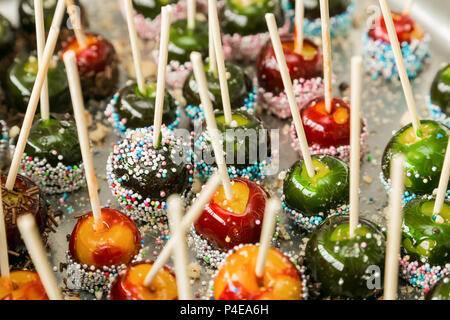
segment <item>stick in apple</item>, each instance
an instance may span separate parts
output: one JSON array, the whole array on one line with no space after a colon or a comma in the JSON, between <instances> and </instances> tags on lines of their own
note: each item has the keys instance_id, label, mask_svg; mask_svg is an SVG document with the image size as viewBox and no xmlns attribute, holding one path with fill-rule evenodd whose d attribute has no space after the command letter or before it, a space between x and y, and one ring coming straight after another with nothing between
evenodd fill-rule
<instances>
[{"instance_id":1,"label":"stick in apple","mask_svg":"<svg viewBox=\"0 0 450 320\"><path fill-rule=\"evenodd\" d=\"M77 41L78 43L81 48L85 48L87 45L86 37L83 28L81 24L80 17L78 13L78 9L73 0L66 0L67 11L69 15Z\"/></svg>"},{"instance_id":2,"label":"stick in apple","mask_svg":"<svg viewBox=\"0 0 450 320\"><path fill-rule=\"evenodd\" d=\"M17 220L17 225L28 252L48 296L52 300L63 300L62 294L57 284L55 276L47 257L34 217L30 214L19 216Z\"/></svg>"},{"instance_id":3,"label":"stick in apple","mask_svg":"<svg viewBox=\"0 0 450 320\"><path fill-rule=\"evenodd\" d=\"M203 188L199 196L191 205L187 213L183 218L181 222L182 229L186 231L200 216L221 183L221 179L218 173L214 173ZM174 247L181 241L177 233L170 238L170 239L160 253L146 277L144 282L144 286L149 287L162 267L166 264L171 254Z\"/></svg>"},{"instance_id":4,"label":"stick in apple","mask_svg":"<svg viewBox=\"0 0 450 320\"><path fill-rule=\"evenodd\" d=\"M260 239L259 249L255 271L257 277L262 278L264 271L265 263L266 265L267 256L271 243L275 227L277 214L281 211L282 206L280 200L276 198L272 198L267 201L266 207Z\"/></svg>"},{"instance_id":5,"label":"stick in apple","mask_svg":"<svg viewBox=\"0 0 450 320\"><path fill-rule=\"evenodd\" d=\"M294 123L299 141L302 154L309 177L315 177L315 172L312 160L303 126L295 96L291 79L287 65L277 27L275 17L271 12L265 15L272 43L278 63L283 82L291 111Z\"/></svg>"},{"instance_id":6,"label":"stick in apple","mask_svg":"<svg viewBox=\"0 0 450 320\"><path fill-rule=\"evenodd\" d=\"M134 11L133 7L132 0L125 0L125 5L126 17L131 45L134 64L137 82L140 93L145 93L145 81L142 69L141 54L139 47L138 40L134 18Z\"/></svg>"},{"instance_id":7,"label":"stick in apple","mask_svg":"<svg viewBox=\"0 0 450 320\"><path fill-rule=\"evenodd\" d=\"M6 232L5 219L3 207L2 190L1 185L0 188L0 276L8 279L10 274L9 265L8 251L7 240L7 236ZM0 172L0 177L1 175L1 170Z\"/></svg>"},{"instance_id":8,"label":"stick in apple","mask_svg":"<svg viewBox=\"0 0 450 320\"><path fill-rule=\"evenodd\" d=\"M361 124L360 118L361 102L361 88L362 66L362 56L354 56L351 61L351 144L350 167L350 237L354 237L354 232L359 222L359 190L360 168L360 146Z\"/></svg>"},{"instance_id":9,"label":"stick in apple","mask_svg":"<svg viewBox=\"0 0 450 320\"><path fill-rule=\"evenodd\" d=\"M209 68L212 73L217 77L218 75L217 67L217 63L215 54L214 39L213 32L214 32L211 6L208 6L208 20L209 40Z\"/></svg>"},{"instance_id":10,"label":"stick in apple","mask_svg":"<svg viewBox=\"0 0 450 320\"><path fill-rule=\"evenodd\" d=\"M329 9L329 5L328 0L320 0L321 21L322 27L322 34L324 69L324 74L325 96L325 103L327 112L330 113L332 109L331 106L333 96L332 77L332 68L331 47L330 28Z\"/></svg>"},{"instance_id":11,"label":"stick in apple","mask_svg":"<svg viewBox=\"0 0 450 320\"><path fill-rule=\"evenodd\" d=\"M304 33L303 29L304 11L304 0L296 0L295 3L295 45L294 43L295 52L300 55L302 54L303 49Z\"/></svg>"},{"instance_id":12,"label":"stick in apple","mask_svg":"<svg viewBox=\"0 0 450 320\"><path fill-rule=\"evenodd\" d=\"M217 10L216 0L209 0L208 5L210 9L209 12L209 17L212 21L212 32L214 43L216 57L216 61L218 69L220 85L221 92L222 102L226 124L230 124L232 122L232 118L231 105L228 85L227 78L227 74L224 57L222 45L221 34L218 17Z\"/></svg>"},{"instance_id":13,"label":"stick in apple","mask_svg":"<svg viewBox=\"0 0 450 320\"><path fill-rule=\"evenodd\" d=\"M420 122L420 118L417 111L416 105L411 86L407 73L404 61L399 42L393 20L391 11L387 2L387 0L379 0L381 8L387 28L390 41L393 52L403 88L412 123L415 133L419 139L422 135L422 132Z\"/></svg>"},{"instance_id":14,"label":"stick in apple","mask_svg":"<svg viewBox=\"0 0 450 320\"><path fill-rule=\"evenodd\" d=\"M95 174L93 159L91 152L88 131L86 126L84 102L81 87L78 69L76 62L75 53L72 51L67 51L63 57L66 69L71 96L75 119L77 126L78 135L83 161L92 210L95 223L95 227L98 227L101 221L101 208L98 195L97 180Z\"/></svg>"},{"instance_id":15,"label":"stick in apple","mask_svg":"<svg viewBox=\"0 0 450 320\"><path fill-rule=\"evenodd\" d=\"M176 234L178 240L176 247L175 245L173 258L175 267L177 287L178 289L178 298L181 300L192 300L192 293L187 272L188 259L187 258L187 251L185 239L185 234L186 230L181 226L181 220L183 209L183 204L181 198L177 195L172 195L168 200L168 212L171 234Z\"/></svg>"},{"instance_id":16,"label":"stick in apple","mask_svg":"<svg viewBox=\"0 0 450 320\"><path fill-rule=\"evenodd\" d=\"M385 264L384 287L384 300L397 300L398 282L398 273L401 235L402 213L403 198L402 198L404 191L404 174L405 158L401 155L396 155L393 160L393 165L391 169L392 185L392 191L390 197L390 204L388 222L388 227Z\"/></svg>"},{"instance_id":17,"label":"stick in apple","mask_svg":"<svg viewBox=\"0 0 450 320\"><path fill-rule=\"evenodd\" d=\"M230 180L227 169L223 150L223 146L220 140L219 132L215 118L213 109L209 94L204 68L201 56L201 54L197 52L192 52L190 56L196 81L198 85L202 105L205 116L208 131L210 135L213 148L219 173L221 177L227 199L233 199L233 194Z\"/></svg>"},{"instance_id":18,"label":"stick in apple","mask_svg":"<svg viewBox=\"0 0 450 320\"><path fill-rule=\"evenodd\" d=\"M21 161L36 111L39 100L39 98L43 85L56 44L59 35L60 27L65 11L65 7L64 0L59 0L57 4L49 34L44 51L42 61L39 65L38 71L28 104L27 109L22 126L9 171L6 183L5 185L8 190L12 190L14 186Z\"/></svg>"},{"instance_id":19,"label":"stick in apple","mask_svg":"<svg viewBox=\"0 0 450 320\"><path fill-rule=\"evenodd\" d=\"M37 50L38 64L39 65L43 59L43 55L45 44L46 33L45 32L44 17L42 0L34 0L35 21L36 29ZM48 120L50 116L49 100L48 83L48 79L46 75L41 92L40 99L41 118L44 120Z\"/></svg>"},{"instance_id":20,"label":"stick in apple","mask_svg":"<svg viewBox=\"0 0 450 320\"><path fill-rule=\"evenodd\" d=\"M153 143L155 148L159 148L159 139L161 131L162 120L164 100L165 93L166 75L166 71L168 56L168 49L170 33L171 17L171 8L169 4L161 9L161 30L160 45L158 63L157 86L156 98L155 105L154 124L153 129Z\"/></svg>"},{"instance_id":21,"label":"stick in apple","mask_svg":"<svg viewBox=\"0 0 450 320\"><path fill-rule=\"evenodd\" d=\"M188 29L192 30L195 29L196 19L196 1L194 0L187 0L187 23Z\"/></svg>"},{"instance_id":22,"label":"stick in apple","mask_svg":"<svg viewBox=\"0 0 450 320\"><path fill-rule=\"evenodd\" d=\"M449 139L442 169L438 188L433 212L434 214L438 214L442 211L446 193L447 193L447 189L448 183L450 176L450 139Z\"/></svg>"},{"instance_id":23,"label":"stick in apple","mask_svg":"<svg viewBox=\"0 0 450 320\"><path fill-rule=\"evenodd\" d=\"M414 3L414 0L406 0L402 14L406 16L410 14L411 9Z\"/></svg>"}]
</instances>

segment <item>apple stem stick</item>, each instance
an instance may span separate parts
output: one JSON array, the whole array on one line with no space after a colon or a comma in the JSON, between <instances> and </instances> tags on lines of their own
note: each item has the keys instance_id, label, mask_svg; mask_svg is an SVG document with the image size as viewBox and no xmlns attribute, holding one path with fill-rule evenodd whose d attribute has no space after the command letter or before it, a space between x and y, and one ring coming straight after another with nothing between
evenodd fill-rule
<instances>
[{"instance_id":1,"label":"apple stem stick","mask_svg":"<svg viewBox=\"0 0 450 320\"><path fill-rule=\"evenodd\" d=\"M144 94L145 88L145 81L142 69L141 54L139 47L138 40L134 18L134 11L133 7L132 0L126 0L125 3L126 18L127 22L132 52L135 70L138 87L140 92Z\"/></svg>"},{"instance_id":2,"label":"apple stem stick","mask_svg":"<svg viewBox=\"0 0 450 320\"><path fill-rule=\"evenodd\" d=\"M402 14L406 16L410 14L411 9L414 3L414 0L406 0Z\"/></svg>"},{"instance_id":3,"label":"apple stem stick","mask_svg":"<svg viewBox=\"0 0 450 320\"><path fill-rule=\"evenodd\" d=\"M261 234L260 240L260 244L255 271L257 277L261 279L263 275L268 253L273 236L274 231L275 227L277 214L281 211L282 206L280 200L276 198L273 198L267 201L266 207Z\"/></svg>"},{"instance_id":4,"label":"apple stem stick","mask_svg":"<svg viewBox=\"0 0 450 320\"><path fill-rule=\"evenodd\" d=\"M394 24L391 11L387 2L387 0L379 0L379 1L384 18L386 24L391 45L394 55L397 67L400 77L406 99L407 104L415 133L419 138L422 137L422 132L420 122L420 118L417 111L415 100L413 94L411 85L408 77L402 53L397 35Z\"/></svg>"},{"instance_id":5,"label":"apple stem stick","mask_svg":"<svg viewBox=\"0 0 450 320\"><path fill-rule=\"evenodd\" d=\"M80 17L76 6L73 0L66 0L66 4L68 13L72 24L75 35L76 38L78 43L81 48L85 48L87 45L86 37L82 26L81 23Z\"/></svg>"},{"instance_id":6,"label":"apple stem stick","mask_svg":"<svg viewBox=\"0 0 450 320\"><path fill-rule=\"evenodd\" d=\"M438 214L442 211L446 193L447 193L447 189L448 183L450 176L450 139L449 139L442 169L438 188L433 212L434 214Z\"/></svg>"},{"instance_id":7,"label":"apple stem stick","mask_svg":"<svg viewBox=\"0 0 450 320\"><path fill-rule=\"evenodd\" d=\"M37 50L38 64L40 64L43 58L43 54L45 46L46 36L45 30L44 21L43 7L42 0L34 0L35 21L36 29ZM44 120L48 120L50 116L49 98L48 85L48 80L46 75L41 92L40 100L41 118Z\"/></svg>"},{"instance_id":8,"label":"apple stem stick","mask_svg":"<svg viewBox=\"0 0 450 320\"><path fill-rule=\"evenodd\" d=\"M322 27L322 34L324 69L324 74L325 96L325 104L327 112L331 113L332 108L331 107L333 91L332 82L332 68L331 47L330 28L329 9L329 5L328 0L320 0L321 21Z\"/></svg>"},{"instance_id":9,"label":"apple stem stick","mask_svg":"<svg viewBox=\"0 0 450 320\"><path fill-rule=\"evenodd\" d=\"M227 78L227 74L224 57L221 37L221 33L219 25L217 10L216 0L209 0L208 4L209 8L209 17L212 21L212 33L215 50L216 57L216 61L218 69L219 78L221 93L223 109L226 123L229 124L232 122L232 118L231 105L228 85Z\"/></svg>"},{"instance_id":10,"label":"apple stem stick","mask_svg":"<svg viewBox=\"0 0 450 320\"><path fill-rule=\"evenodd\" d=\"M63 57L66 69L71 97L78 134L85 172L93 215L96 227L100 226L101 218L101 208L98 193L97 182L92 154L90 148L89 136L86 124L84 102L82 94L78 70L76 63L75 53L72 51L67 51Z\"/></svg>"},{"instance_id":11,"label":"apple stem stick","mask_svg":"<svg viewBox=\"0 0 450 320\"><path fill-rule=\"evenodd\" d=\"M56 44L59 35L60 27L65 11L65 7L64 0L59 0L55 12L47 41L45 47L42 59L39 64L38 72L33 87L20 133L11 164L5 186L8 190L12 190L14 186L24 151L39 101L40 95L49 66Z\"/></svg>"},{"instance_id":12,"label":"apple stem stick","mask_svg":"<svg viewBox=\"0 0 450 320\"><path fill-rule=\"evenodd\" d=\"M195 28L196 20L196 1L194 0L187 0L187 23L188 29L192 30Z\"/></svg>"},{"instance_id":13,"label":"apple stem stick","mask_svg":"<svg viewBox=\"0 0 450 320\"><path fill-rule=\"evenodd\" d=\"M360 116L361 104L361 88L362 66L362 56L354 56L351 61L351 146L350 169L350 237L354 237L356 228L359 222L359 190L360 168L360 146L361 124Z\"/></svg>"},{"instance_id":14,"label":"apple stem stick","mask_svg":"<svg viewBox=\"0 0 450 320\"><path fill-rule=\"evenodd\" d=\"M218 173L214 173L203 188L198 198L194 201L186 214L182 219L181 224L182 229L185 231L200 217L205 207L212 197L221 183L221 179ZM166 264L174 248L179 242L178 234L174 234L170 239L160 253L154 263L147 275L144 282L144 286L149 287L162 267Z\"/></svg>"},{"instance_id":15,"label":"apple stem stick","mask_svg":"<svg viewBox=\"0 0 450 320\"><path fill-rule=\"evenodd\" d=\"M384 287L384 300L397 300L398 282L398 275L401 233L403 196L404 188L404 174L405 158L401 155L396 155L393 160L393 165L391 169L392 183L392 190L390 198L390 204L388 222L388 227L385 264Z\"/></svg>"},{"instance_id":16,"label":"apple stem stick","mask_svg":"<svg viewBox=\"0 0 450 320\"><path fill-rule=\"evenodd\" d=\"M303 30L304 8L304 0L296 0L295 3L295 46L294 44L295 49L294 49L296 53L301 55L303 50L304 33Z\"/></svg>"},{"instance_id":17,"label":"apple stem stick","mask_svg":"<svg viewBox=\"0 0 450 320\"><path fill-rule=\"evenodd\" d=\"M291 111L299 142L302 154L309 177L315 177L315 172L308 144L304 130L297 103L293 88L292 82L287 65L277 27L275 18L272 13L265 14L265 16L276 57L279 67Z\"/></svg>"},{"instance_id":18,"label":"apple stem stick","mask_svg":"<svg viewBox=\"0 0 450 320\"><path fill-rule=\"evenodd\" d=\"M157 88L155 106L154 122L153 131L153 144L155 148L159 148L159 141L161 130L163 110L164 101L165 93L166 75L166 71L168 56L168 48L170 35L171 15L171 8L169 4L161 9L161 28L160 45L158 61Z\"/></svg>"},{"instance_id":19,"label":"apple stem stick","mask_svg":"<svg viewBox=\"0 0 450 320\"><path fill-rule=\"evenodd\" d=\"M2 189L0 185L0 276L5 278L9 278L10 273L9 266L7 239L5 221L5 217L3 208ZM1 173L0 171L0 175L1 177Z\"/></svg>"},{"instance_id":20,"label":"apple stem stick","mask_svg":"<svg viewBox=\"0 0 450 320\"><path fill-rule=\"evenodd\" d=\"M213 32L214 34L213 21L213 17L212 19L213 14L211 12L211 6L208 5L208 19L209 39L209 68L212 73L217 77L218 75L217 64L215 52L214 39Z\"/></svg>"},{"instance_id":21,"label":"apple stem stick","mask_svg":"<svg viewBox=\"0 0 450 320\"><path fill-rule=\"evenodd\" d=\"M171 233L177 235L177 244L174 249L174 262L176 275L176 279L178 291L178 296L180 300L192 300L192 294L189 282L187 271L188 260L187 255L187 251L185 239L185 234L186 230L182 227L181 223L182 211L183 211L181 198L177 195L173 195L168 200L168 213Z\"/></svg>"},{"instance_id":22,"label":"apple stem stick","mask_svg":"<svg viewBox=\"0 0 450 320\"><path fill-rule=\"evenodd\" d=\"M63 300L62 294L57 284L56 279L51 266L49 262L35 220L35 218L30 214L19 216L17 222L18 228L26 246L29 254L48 296L52 300Z\"/></svg>"}]
</instances>

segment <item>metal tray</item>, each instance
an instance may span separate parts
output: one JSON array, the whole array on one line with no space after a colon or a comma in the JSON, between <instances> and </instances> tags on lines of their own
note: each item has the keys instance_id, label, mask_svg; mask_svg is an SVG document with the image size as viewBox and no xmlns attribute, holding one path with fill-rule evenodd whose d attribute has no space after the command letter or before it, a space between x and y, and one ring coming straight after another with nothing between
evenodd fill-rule
<instances>
[{"instance_id":1,"label":"metal tray","mask_svg":"<svg viewBox=\"0 0 450 320\"><path fill-rule=\"evenodd\" d=\"M385 223L383 211L386 205L386 195L378 178L382 153L393 132L400 128L401 119L407 109L401 86L399 81L387 82L381 79L374 81L369 75L365 75L363 82L363 102L362 106L363 116L368 120L369 132L369 148L361 167L361 216L368 218L381 225ZM413 83L413 87L421 115L426 118L427 114L425 101L432 79L442 63L448 62L445 57L449 52L449 18L450 3L436 0L432 1L417 0L411 14L436 40L431 43L432 59L425 65L421 74ZM131 60L126 23L121 16L116 0L101 1L97 0L83 1L88 12L90 29L104 35L115 43L122 61L121 68L121 83L125 84ZM90 210L87 190L82 190L71 194L62 202L61 196L50 197L53 208L64 212L56 233L51 234L49 239L50 257L61 285L66 273L58 271L60 263L65 261L65 254L68 247L67 235L71 233L76 221L73 216ZM339 95L338 84L349 83L351 56L362 52L362 37L369 14L371 5L379 6L376 0L357 1L357 13L355 24L347 39L332 40L333 71L338 77L335 94ZM111 204L114 208L118 206L110 191L106 181L105 164L112 146L118 139L111 130L101 145L94 145L94 155L102 205ZM263 118L268 128L280 128L280 150L284 150L280 162L280 169L287 168L299 158L298 154L292 150L287 132L291 121L282 121L264 113ZM280 240L282 250L298 256L307 235L301 233L297 228L290 229L290 222L283 216L280 222L288 232L290 240ZM203 297L212 272L203 265L200 278L192 282L196 297ZM145 244L149 257L159 252L162 246L156 244L156 238L160 235L156 230L145 231ZM401 281L400 299L422 299L422 293ZM103 114L106 101L89 104L94 122L106 123ZM15 1L0 1L0 11L14 20L16 15ZM145 53L142 58L147 62L152 59L150 52L155 44L150 41L143 44ZM277 184L277 176L273 176L264 183L275 193ZM84 299L94 299L93 295L81 292L80 297ZM402 1L392 1L393 9L399 9ZM195 262L195 254L190 250L190 261ZM182 123L187 125L187 120L184 116Z\"/></svg>"}]
</instances>

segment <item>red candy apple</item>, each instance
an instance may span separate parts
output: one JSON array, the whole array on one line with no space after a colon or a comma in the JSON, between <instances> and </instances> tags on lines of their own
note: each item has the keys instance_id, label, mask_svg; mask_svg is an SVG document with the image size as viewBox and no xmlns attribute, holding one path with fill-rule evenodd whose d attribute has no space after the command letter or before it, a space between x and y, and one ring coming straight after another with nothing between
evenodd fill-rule
<instances>
[{"instance_id":1,"label":"red candy apple","mask_svg":"<svg viewBox=\"0 0 450 320\"><path fill-rule=\"evenodd\" d=\"M112 64L115 56L115 50L112 44L101 36L94 33L86 33L86 47L81 47L76 38L74 38L69 42L63 46L60 54L61 60L65 52L71 50L75 52L77 64L81 75L91 72L97 73L105 70L106 66Z\"/></svg>"},{"instance_id":2,"label":"red candy apple","mask_svg":"<svg viewBox=\"0 0 450 320\"><path fill-rule=\"evenodd\" d=\"M412 39L420 39L423 37L423 33L420 29L408 15L405 15L393 13L392 15L397 35L400 43L405 42L411 43ZM390 43L389 36L384 18L381 14L376 20L372 28L369 32L369 36L374 40L381 40L384 42Z\"/></svg>"},{"instance_id":3,"label":"red candy apple","mask_svg":"<svg viewBox=\"0 0 450 320\"><path fill-rule=\"evenodd\" d=\"M301 300L303 284L301 278L301 274L292 262L282 253L274 248L270 248L268 253L263 275L260 279L255 274L256 263L259 250L259 246L245 246L229 256L219 270L214 282L214 296L215 300Z\"/></svg>"},{"instance_id":4,"label":"red candy apple","mask_svg":"<svg viewBox=\"0 0 450 320\"><path fill-rule=\"evenodd\" d=\"M146 276L153 266L153 262L139 262L121 270L118 275L114 280L108 298L110 300L176 300L178 296L176 279L174 274L167 266L161 269L149 287L145 287L143 284Z\"/></svg>"},{"instance_id":5,"label":"red candy apple","mask_svg":"<svg viewBox=\"0 0 450 320\"><path fill-rule=\"evenodd\" d=\"M254 182L243 178L232 178L233 199L227 200L222 185L217 191L194 226L197 233L201 235L207 240L217 247L223 250L228 250L239 244L257 243L259 241L266 203L268 195L266 191L260 186Z\"/></svg>"},{"instance_id":6,"label":"red candy apple","mask_svg":"<svg viewBox=\"0 0 450 320\"><path fill-rule=\"evenodd\" d=\"M92 212L79 219L71 235L69 246L70 254L75 261L81 264L85 264L99 268L106 266L117 266L130 263L135 255L139 253L141 236L136 224L127 216L118 210L106 208L101 209L102 222L100 226L95 227L95 222Z\"/></svg>"},{"instance_id":7,"label":"red candy apple","mask_svg":"<svg viewBox=\"0 0 450 320\"><path fill-rule=\"evenodd\" d=\"M0 300L49 300L44 287L41 282L39 275L35 272L31 271L11 271L9 279L5 278L0 278Z\"/></svg>"},{"instance_id":8,"label":"red candy apple","mask_svg":"<svg viewBox=\"0 0 450 320\"><path fill-rule=\"evenodd\" d=\"M286 61L292 80L302 78L306 80L317 77L322 77L323 73L323 58L319 48L312 41L305 39L304 41L302 54L298 54L294 50L295 45L294 36L292 35L286 35L281 38ZM257 72L259 84L264 89L277 95L284 90L284 87L273 47L271 41L268 42L261 52L257 62Z\"/></svg>"},{"instance_id":9,"label":"red candy apple","mask_svg":"<svg viewBox=\"0 0 450 320\"><path fill-rule=\"evenodd\" d=\"M301 115L304 128L307 139L310 145L317 144L323 148L327 148L333 146L337 147L350 144L350 109L347 103L338 98L333 98L331 111L329 114L326 109L324 97L317 97L305 105L301 111Z\"/></svg>"}]
</instances>

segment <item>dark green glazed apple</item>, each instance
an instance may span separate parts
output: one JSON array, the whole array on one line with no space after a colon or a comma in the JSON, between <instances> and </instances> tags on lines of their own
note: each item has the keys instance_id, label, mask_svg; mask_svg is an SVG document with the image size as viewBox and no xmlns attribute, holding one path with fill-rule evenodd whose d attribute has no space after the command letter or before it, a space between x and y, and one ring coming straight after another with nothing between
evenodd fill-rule
<instances>
[{"instance_id":1,"label":"dark green glazed apple","mask_svg":"<svg viewBox=\"0 0 450 320\"><path fill-rule=\"evenodd\" d=\"M429 292L425 295L425 300L450 300L450 275L448 275L440 279Z\"/></svg>"},{"instance_id":2,"label":"dark green glazed apple","mask_svg":"<svg viewBox=\"0 0 450 320\"><path fill-rule=\"evenodd\" d=\"M236 33L242 36L252 35L268 31L265 19L265 13L273 13L277 21L277 24L280 28L284 23L284 13L281 6L280 1L276 0L227 0L220 14L220 21L223 33L232 35Z\"/></svg>"},{"instance_id":3,"label":"dark green glazed apple","mask_svg":"<svg viewBox=\"0 0 450 320\"><path fill-rule=\"evenodd\" d=\"M418 138L414 132L411 124L404 127L394 135L386 147L382 161L382 169L385 180L390 177L390 166L392 157L396 154L402 153L406 158L406 164L405 169L406 173L405 182L405 188L407 192L419 195L426 194L431 194L438 185L442 168L449 135L450 129L437 122L429 120L425 120L421 122L422 137Z\"/></svg>"},{"instance_id":4,"label":"dark green glazed apple","mask_svg":"<svg viewBox=\"0 0 450 320\"><path fill-rule=\"evenodd\" d=\"M156 84L149 82L145 84L145 93L140 92L138 86L134 83L123 88L119 93L119 98L117 102L117 112L120 119L127 119L126 127L129 129L134 129L146 127L153 125L154 120L156 93ZM177 105L174 98L166 91L164 99L163 118L163 124L170 125L176 120L176 113Z\"/></svg>"},{"instance_id":5,"label":"dark green glazed apple","mask_svg":"<svg viewBox=\"0 0 450 320\"><path fill-rule=\"evenodd\" d=\"M270 140L268 134L266 133L263 139L260 131L265 129L262 121L255 116L247 112L238 110L232 113L232 121L231 125L227 125L225 121L225 117L223 112L216 113L215 117L218 129L223 134L224 142L223 140L224 151L233 149L234 154L233 163L228 163L239 169L242 169L255 164L254 162L266 160L264 159L259 159L259 152L263 150L262 148L267 148L266 153L263 157L270 154ZM203 125L203 132L206 132L206 122ZM199 141L204 141L205 139L204 135L202 135ZM208 147L211 147L209 139L208 142Z\"/></svg>"},{"instance_id":6,"label":"dark green glazed apple","mask_svg":"<svg viewBox=\"0 0 450 320\"><path fill-rule=\"evenodd\" d=\"M0 15L0 59L2 59L6 56L10 54L14 49L14 45L16 37L15 32L10 22L4 16Z\"/></svg>"},{"instance_id":7,"label":"dark green glazed apple","mask_svg":"<svg viewBox=\"0 0 450 320\"><path fill-rule=\"evenodd\" d=\"M323 296L356 299L367 298L378 294L377 289L369 289L368 280L372 274L369 267L374 266L379 267L383 275L385 252L385 237L379 227L370 221L360 218L360 225L355 231L355 237L349 238L349 216L332 216L324 221L313 233L306 247L305 261L314 281L321 283L321 292Z\"/></svg>"},{"instance_id":8,"label":"dark green glazed apple","mask_svg":"<svg viewBox=\"0 0 450 320\"><path fill-rule=\"evenodd\" d=\"M230 98L231 108L236 109L243 107L246 99L252 91L252 85L251 80L241 67L232 63L226 63L226 69L229 74L227 80ZM214 73L210 71L209 67L205 67L208 86L210 97L214 107L218 109L222 109L222 101L219 78ZM200 100L198 88L193 72L191 72L185 82L183 89L184 96L188 105L195 106L200 106Z\"/></svg>"},{"instance_id":9,"label":"dark green glazed apple","mask_svg":"<svg viewBox=\"0 0 450 320\"><path fill-rule=\"evenodd\" d=\"M414 199L404 208L403 238L402 242L405 253L411 256L412 260L425 261L432 265L439 265L443 266L450 262L450 201L445 201L442 212L437 215L433 214L435 199Z\"/></svg>"},{"instance_id":10,"label":"dark green glazed apple","mask_svg":"<svg viewBox=\"0 0 450 320\"><path fill-rule=\"evenodd\" d=\"M432 84L430 92L431 102L435 105L440 107L447 116L450 116L450 64L439 71L435 77Z\"/></svg>"},{"instance_id":11,"label":"dark green glazed apple","mask_svg":"<svg viewBox=\"0 0 450 320\"><path fill-rule=\"evenodd\" d=\"M319 0L304 0L305 10L305 18L312 20L316 19L321 17ZM351 1L349 0L329 0L329 13L331 18L337 15L341 14L345 12L349 6ZM289 0L292 8L295 8L295 0Z\"/></svg>"},{"instance_id":12,"label":"dark green glazed apple","mask_svg":"<svg viewBox=\"0 0 450 320\"><path fill-rule=\"evenodd\" d=\"M335 157L324 155L314 155L312 157L316 175L312 178L309 177L303 160L297 161L289 170L286 175L283 186L285 201L288 207L306 216L317 216L320 212L325 213L331 209L335 209L339 206L348 202L349 194L349 167L345 162Z\"/></svg>"},{"instance_id":13,"label":"dark green glazed apple","mask_svg":"<svg viewBox=\"0 0 450 320\"><path fill-rule=\"evenodd\" d=\"M73 165L77 165L81 163L82 159L76 126L74 121L58 114L52 114L51 118L47 120L38 119L32 126L25 150L27 157L37 157L41 159L47 159L48 163L55 167L60 162L68 166Z\"/></svg>"},{"instance_id":14,"label":"dark green glazed apple","mask_svg":"<svg viewBox=\"0 0 450 320\"><path fill-rule=\"evenodd\" d=\"M146 18L153 19L157 17L161 12L161 8L166 5L172 4L178 2L175 0L133 0L133 6L136 12L141 14Z\"/></svg>"},{"instance_id":15,"label":"dark green glazed apple","mask_svg":"<svg viewBox=\"0 0 450 320\"><path fill-rule=\"evenodd\" d=\"M38 61L34 53L23 59L17 59L8 71L6 87L6 95L11 108L21 112L25 112L27 107L38 71ZM50 65L48 72L48 82L50 110L55 113L65 113L71 111L71 105L70 94L63 62L54 56Z\"/></svg>"},{"instance_id":16,"label":"dark green glazed apple","mask_svg":"<svg viewBox=\"0 0 450 320\"><path fill-rule=\"evenodd\" d=\"M184 63L190 61L190 52L195 51L201 53L203 57L206 57L208 53L209 36L208 35L208 23L203 21L196 21L194 30L187 27L187 20L179 20L172 23L170 30L170 41L168 49L168 61L177 61L183 64Z\"/></svg>"}]
</instances>

